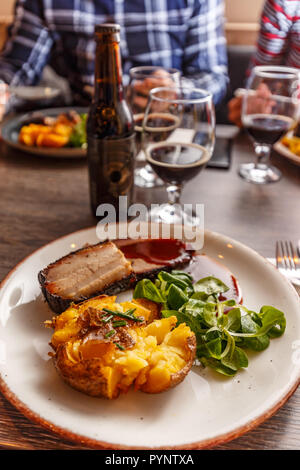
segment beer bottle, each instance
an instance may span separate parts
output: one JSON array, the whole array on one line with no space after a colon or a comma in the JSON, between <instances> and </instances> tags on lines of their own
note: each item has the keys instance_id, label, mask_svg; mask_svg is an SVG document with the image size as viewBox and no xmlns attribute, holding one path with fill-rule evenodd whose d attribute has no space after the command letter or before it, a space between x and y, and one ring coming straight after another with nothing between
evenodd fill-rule
<instances>
[{"instance_id":1,"label":"beer bottle","mask_svg":"<svg viewBox=\"0 0 300 470\"><path fill-rule=\"evenodd\" d=\"M87 121L87 142L88 146L87 153L89 171L91 210L96 216L96 209L101 204L113 204L118 219L118 206L119 196L128 196L127 204L131 204L133 185L135 149L135 137L133 116L125 99L122 81L122 69L119 44L120 40L120 26L116 24L102 24L95 27L96 50L95 65L95 87L93 100L91 104Z\"/></svg>"}]
</instances>

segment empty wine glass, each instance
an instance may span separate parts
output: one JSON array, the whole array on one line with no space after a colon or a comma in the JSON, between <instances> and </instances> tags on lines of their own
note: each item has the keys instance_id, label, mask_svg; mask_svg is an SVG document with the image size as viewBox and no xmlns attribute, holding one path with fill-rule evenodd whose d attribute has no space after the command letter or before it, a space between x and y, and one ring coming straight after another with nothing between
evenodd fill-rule
<instances>
[{"instance_id":1,"label":"empty wine glass","mask_svg":"<svg viewBox=\"0 0 300 470\"><path fill-rule=\"evenodd\" d=\"M242 120L243 124L254 143L254 148L257 159L256 163L248 163L240 165L239 172L240 176L250 182L260 184L276 182L281 178L281 172L276 167L269 165L268 161L272 147L285 134L297 125L299 114L299 70L292 68L280 66L256 66L252 71L246 92L243 98L242 113Z\"/></svg>"},{"instance_id":2,"label":"empty wine glass","mask_svg":"<svg viewBox=\"0 0 300 470\"><path fill-rule=\"evenodd\" d=\"M185 182L195 177L205 166L213 153L215 138L215 114L211 93L201 89L180 87L160 87L150 91L148 103L145 113L142 128L142 146L145 152L147 161L158 176L164 181L168 195L168 203L152 209L149 214L150 221L174 224L181 224L198 225L200 221L193 213L183 209L180 200L182 187Z\"/></svg>"},{"instance_id":3,"label":"empty wine glass","mask_svg":"<svg viewBox=\"0 0 300 470\"><path fill-rule=\"evenodd\" d=\"M130 79L127 91L127 98L134 116L136 133L137 137L136 139L138 151L137 156L137 162L145 162L145 157L140 145L142 128L142 124L150 90L160 86L179 86L181 73L180 71L174 68L165 68L158 66L139 66L129 70ZM163 185L162 181L153 171L150 165L148 164L136 168L135 173L135 184L140 187L144 187L149 188Z\"/></svg>"}]
</instances>

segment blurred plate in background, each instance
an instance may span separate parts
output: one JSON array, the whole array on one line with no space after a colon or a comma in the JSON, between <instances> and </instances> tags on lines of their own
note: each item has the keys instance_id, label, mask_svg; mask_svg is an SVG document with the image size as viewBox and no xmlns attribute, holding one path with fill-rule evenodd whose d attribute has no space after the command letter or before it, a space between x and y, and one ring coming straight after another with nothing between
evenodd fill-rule
<instances>
[{"instance_id":1,"label":"blurred plate in background","mask_svg":"<svg viewBox=\"0 0 300 470\"><path fill-rule=\"evenodd\" d=\"M49 100L53 99L61 93L60 89L52 87L46 86L47 87L39 86L21 86L15 87L11 86L9 89L10 94L12 94L17 98L28 101L32 101Z\"/></svg>"},{"instance_id":2,"label":"blurred plate in background","mask_svg":"<svg viewBox=\"0 0 300 470\"><path fill-rule=\"evenodd\" d=\"M293 163L299 166L300 166L300 156L295 154L292 152L284 145L279 141L273 147L274 150L282 156L285 157Z\"/></svg>"},{"instance_id":3,"label":"blurred plate in background","mask_svg":"<svg viewBox=\"0 0 300 470\"><path fill-rule=\"evenodd\" d=\"M83 114L88 112L88 108L84 107L75 107L49 108L31 112L22 115L16 116L3 122L1 129L1 135L4 142L11 147L12 147L24 152L37 155L44 157L61 158L84 158L86 155L86 150L81 148L69 147L62 147L58 148L48 147L27 146L19 143L19 133L22 126L27 125L31 122L36 122L39 118L48 117L56 117L60 114L75 111L79 114Z\"/></svg>"}]
</instances>

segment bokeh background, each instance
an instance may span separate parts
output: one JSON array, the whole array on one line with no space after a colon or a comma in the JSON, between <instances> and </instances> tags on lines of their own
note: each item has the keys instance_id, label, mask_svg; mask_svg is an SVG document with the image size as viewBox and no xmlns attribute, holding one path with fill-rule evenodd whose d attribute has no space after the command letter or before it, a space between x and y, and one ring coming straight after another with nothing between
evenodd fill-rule
<instances>
[{"instance_id":1,"label":"bokeh background","mask_svg":"<svg viewBox=\"0 0 300 470\"><path fill-rule=\"evenodd\" d=\"M263 0L225 0L226 6L226 30L227 40L229 45L253 45L255 42L258 29L258 20L263 3ZM0 3L0 47L1 47L5 38L7 24L9 24L12 18L12 13L15 0L2 0Z\"/></svg>"}]
</instances>

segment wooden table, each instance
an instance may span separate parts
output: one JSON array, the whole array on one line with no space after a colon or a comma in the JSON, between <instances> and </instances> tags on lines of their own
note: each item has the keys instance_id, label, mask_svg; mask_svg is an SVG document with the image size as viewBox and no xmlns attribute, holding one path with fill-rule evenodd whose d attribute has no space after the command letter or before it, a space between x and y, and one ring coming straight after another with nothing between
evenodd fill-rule
<instances>
[{"instance_id":1,"label":"wooden table","mask_svg":"<svg viewBox=\"0 0 300 470\"><path fill-rule=\"evenodd\" d=\"M94 225L95 221L90 212L88 190L87 168L84 161L61 161L22 154L9 150L2 144L0 148L0 219L1 223L0 240L0 280L4 277L19 261L44 244L73 231ZM188 203L205 203L205 228L223 233L248 245L266 257L273 257L276 239L289 239L295 241L300 237L300 169L279 156L272 156L273 163L281 169L283 177L279 183L265 186L252 185L240 179L237 173L237 165L241 162L253 161L253 151L247 138L241 134L235 140L232 165L230 171L207 169L184 188L182 201ZM219 446L218 449L300 449L300 390L299 388L286 404L271 418L256 429L229 443ZM65 449L80 448L75 444L65 441L24 418L4 397L0 395L0 448L35 449ZM136 191L136 200L148 204L166 201L166 192L162 189Z\"/></svg>"}]
</instances>

